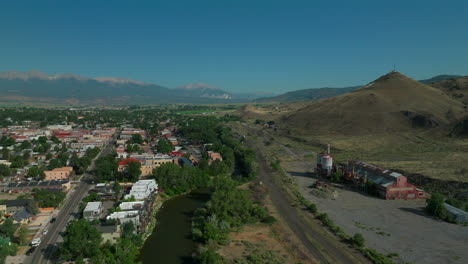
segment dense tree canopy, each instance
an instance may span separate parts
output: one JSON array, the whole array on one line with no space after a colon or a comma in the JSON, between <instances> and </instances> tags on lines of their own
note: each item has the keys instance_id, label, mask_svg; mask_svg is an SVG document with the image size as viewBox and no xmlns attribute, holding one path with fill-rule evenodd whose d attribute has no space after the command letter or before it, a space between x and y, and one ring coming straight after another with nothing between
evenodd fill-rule
<instances>
[{"instance_id":1,"label":"dense tree canopy","mask_svg":"<svg viewBox=\"0 0 468 264\"><path fill-rule=\"evenodd\" d=\"M158 152L167 154L174 150L174 147L170 141L166 139L160 139L157 144L157 150Z\"/></svg>"},{"instance_id":2,"label":"dense tree canopy","mask_svg":"<svg viewBox=\"0 0 468 264\"><path fill-rule=\"evenodd\" d=\"M86 258L94 257L98 256L99 252L99 245L101 244L102 238L101 233L89 222L83 219L81 219L72 222L66 229L63 235L64 240L63 245L61 249L61 256L66 260L70 260L75 259L80 256Z\"/></svg>"},{"instance_id":3,"label":"dense tree canopy","mask_svg":"<svg viewBox=\"0 0 468 264\"><path fill-rule=\"evenodd\" d=\"M33 191L34 193L35 199L38 203L39 207L43 208L46 207L58 207L58 206L65 198L66 194L60 190L57 191L49 190L34 189Z\"/></svg>"}]
</instances>

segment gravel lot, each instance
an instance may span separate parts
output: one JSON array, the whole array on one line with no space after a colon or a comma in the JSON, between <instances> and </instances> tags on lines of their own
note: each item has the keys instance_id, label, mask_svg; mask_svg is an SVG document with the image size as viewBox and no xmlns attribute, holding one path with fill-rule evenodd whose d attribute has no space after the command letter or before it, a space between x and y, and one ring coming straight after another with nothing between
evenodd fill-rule
<instances>
[{"instance_id":1,"label":"gravel lot","mask_svg":"<svg viewBox=\"0 0 468 264\"><path fill-rule=\"evenodd\" d=\"M444 263L468 263L468 227L441 222L426 215L423 210L426 202L421 200L411 201L387 201L348 189L346 185L342 188L335 188L337 194L336 198L325 198L321 195L314 194L309 186L316 181L307 173L312 171L312 162L306 162L297 158L296 161L283 162L282 166L294 177L305 197L315 202L321 212L325 212L340 226L349 234L360 233L364 235L368 247L374 248L383 253L398 253L401 262L437 264Z\"/></svg>"}]
</instances>

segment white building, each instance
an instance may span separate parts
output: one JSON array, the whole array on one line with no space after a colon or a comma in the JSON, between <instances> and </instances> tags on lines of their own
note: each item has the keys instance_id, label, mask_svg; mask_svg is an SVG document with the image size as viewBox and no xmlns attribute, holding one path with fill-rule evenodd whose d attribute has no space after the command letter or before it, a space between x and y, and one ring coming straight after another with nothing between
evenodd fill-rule
<instances>
[{"instance_id":1,"label":"white building","mask_svg":"<svg viewBox=\"0 0 468 264\"><path fill-rule=\"evenodd\" d=\"M139 210L144 207L144 201L136 201L134 202L122 202L119 206L119 207L122 211L126 211Z\"/></svg>"},{"instance_id":2,"label":"white building","mask_svg":"<svg viewBox=\"0 0 468 264\"><path fill-rule=\"evenodd\" d=\"M102 203L100 202L88 202L83 212L83 218L89 221L96 220L94 219L99 219L100 214L102 211Z\"/></svg>"},{"instance_id":3,"label":"white building","mask_svg":"<svg viewBox=\"0 0 468 264\"><path fill-rule=\"evenodd\" d=\"M139 219L139 211L137 210L133 210L131 211L125 211L115 212L111 214L106 217L106 220L112 220L112 219L116 220L121 224L123 224L127 222L132 222L136 228L140 224Z\"/></svg>"},{"instance_id":4,"label":"white building","mask_svg":"<svg viewBox=\"0 0 468 264\"><path fill-rule=\"evenodd\" d=\"M129 199L129 198L133 197L137 200L143 200L150 196L150 195L158 189L158 185L154 179L150 179L152 180L140 180L133 185L131 189L129 194L125 195L125 199Z\"/></svg>"}]
</instances>

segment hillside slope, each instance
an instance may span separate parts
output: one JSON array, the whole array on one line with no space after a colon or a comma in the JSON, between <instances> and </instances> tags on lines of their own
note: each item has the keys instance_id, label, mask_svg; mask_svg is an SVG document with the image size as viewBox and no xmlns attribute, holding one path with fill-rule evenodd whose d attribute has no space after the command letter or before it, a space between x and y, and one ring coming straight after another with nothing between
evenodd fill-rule
<instances>
[{"instance_id":1,"label":"hillside slope","mask_svg":"<svg viewBox=\"0 0 468 264\"><path fill-rule=\"evenodd\" d=\"M274 102L295 102L313 100L317 100L334 97L343 94L353 91L361 87L362 86L349 86L351 87L337 88L315 88L298 90L284 93L276 96L270 97L264 97L255 99L254 101L259 103ZM425 84L431 84L439 82L446 80L450 80L462 77L461 76L455 75L439 75L428 79L420 80L418 81Z\"/></svg>"},{"instance_id":2,"label":"hillside slope","mask_svg":"<svg viewBox=\"0 0 468 264\"><path fill-rule=\"evenodd\" d=\"M296 111L281 118L281 122L286 126L309 132L331 132L349 134L367 134L389 132L406 131L417 128L425 129L434 128L447 128L462 117L464 113L462 104L454 100L439 90L411 79L397 72L391 72L352 92L335 97L314 102Z\"/></svg>"},{"instance_id":3,"label":"hillside slope","mask_svg":"<svg viewBox=\"0 0 468 264\"><path fill-rule=\"evenodd\" d=\"M337 96L346 93L350 92L360 87L361 86L352 86L354 87L336 88L317 88L298 90L285 93L277 96L271 97L267 97L255 99L255 102L291 102L298 101L317 100Z\"/></svg>"},{"instance_id":4,"label":"hillside slope","mask_svg":"<svg viewBox=\"0 0 468 264\"><path fill-rule=\"evenodd\" d=\"M459 101L460 101L466 105L468 105L468 76L464 76L464 77L455 78L453 79L449 79L434 83L430 85L434 87L441 90L453 98Z\"/></svg>"}]
</instances>

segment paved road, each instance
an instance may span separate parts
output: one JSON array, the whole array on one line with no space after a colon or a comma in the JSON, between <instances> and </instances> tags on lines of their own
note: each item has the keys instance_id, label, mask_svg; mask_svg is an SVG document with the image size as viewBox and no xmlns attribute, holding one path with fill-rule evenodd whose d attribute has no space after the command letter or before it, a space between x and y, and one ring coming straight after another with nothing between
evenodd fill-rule
<instances>
[{"instance_id":1,"label":"paved road","mask_svg":"<svg viewBox=\"0 0 468 264\"><path fill-rule=\"evenodd\" d=\"M351 251L337 241L335 237L321 230L314 229L307 223L305 219L298 214L297 209L293 207L282 189L275 182L264 157L263 150L255 141L250 139L246 141L256 152L258 162L260 167L259 178L269 191L272 202L277 209L279 213L286 223L315 259L320 263L346 264L351 263L371 263L361 255ZM318 228L322 228L320 225Z\"/></svg>"},{"instance_id":2,"label":"paved road","mask_svg":"<svg viewBox=\"0 0 468 264\"><path fill-rule=\"evenodd\" d=\"M82 180L72 193L71 193L56 217L55 223L51 224L48 230L48 234L41 237L41 243L30 256L26 258L24 264L37 264L46 263L50 261L53 254L57 249L56 244L61 232L65 229L67 223L70 219L74 212L78 207L81 201L87 194L90 189L93 185L88 183L86 179L92 179L92 175L86 173L81 176ZM88 170L89 171L94 169L95 161L99 156L108 154L111 152L116 142L114 138L93 161Z\"/></svg>"}]
</instances>

